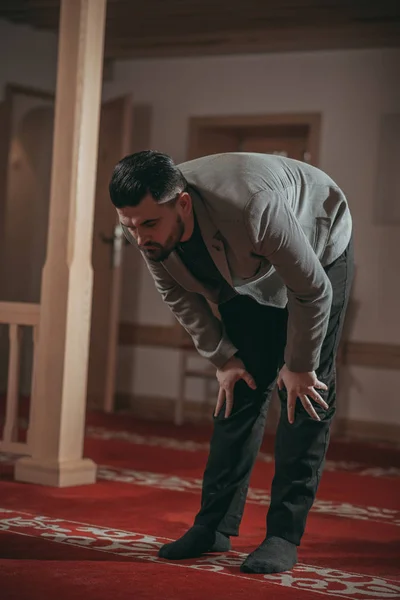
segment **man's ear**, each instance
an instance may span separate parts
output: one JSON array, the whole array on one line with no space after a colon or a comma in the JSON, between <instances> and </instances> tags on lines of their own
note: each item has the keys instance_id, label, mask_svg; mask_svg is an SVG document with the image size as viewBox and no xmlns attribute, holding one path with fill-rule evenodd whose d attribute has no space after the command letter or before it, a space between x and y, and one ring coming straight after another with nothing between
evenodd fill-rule
<instances>
[{"instance_id":1,"label":"man's ear","mask_svg":"<svg viewBox=\"0 0 400 600\"><path fill-rule=\"evenodd\" d=\"M187 192L182 192L179 197L177 202L182 214L186 216L190 214L192 209L192 200L190 194Z\"/></svg>"}]
</instances>

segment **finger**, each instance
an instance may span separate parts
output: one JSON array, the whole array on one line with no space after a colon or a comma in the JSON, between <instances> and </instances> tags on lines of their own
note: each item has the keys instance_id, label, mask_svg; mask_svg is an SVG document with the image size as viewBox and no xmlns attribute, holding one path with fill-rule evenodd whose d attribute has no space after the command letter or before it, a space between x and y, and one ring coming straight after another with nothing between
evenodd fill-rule
<instances>
[{"instance_id":1,"label":"finger","mask_svg":"<svg viewBox=\"0 0 400 600\"><path fill-rule=\"evenodd\" d=\"M297 396L296 392L294 391L290 391L288 395L287 407L288 415L288 419L289 423L293 423L295 419L295 407Z\"/></svg>"},{"instance_id":2,"label":"finger","mask_svg":"<svg viewBox=\"0 0 400 600\"><path fill-rule=\"evenodd\" d=\"M214 417L217 417L224 403L225 399L225 392L223 388L221 387L220 386L219 390L217 402L214 414Z\"/></svg>"},{"instance_id":3,"label":"finger","mask_svg":"<svg viewBox=\"0 0 400 600\"><path fill-rule=\"evenodd\" d=\"M255 390L257 387L255 381L251 375L246 371L245 371L242 376L242 378L247 384L251 389Z\"/></svg>"},{"instance_id":4,"label":"finger","mask_svg":"<svg viewBox=\"0 0 400 600\"><path fill-rule=\"evenodd\" d=\"M317 381L315 385L314 383L314 387L318 389L322 389L326 391L328 390L328 386L322 382L318 380Z\"/></svg>"},{"instance_id":5,"label":"finger","mask_svg":"<svg viewBox=\"0 0 400 600\"><path fill-rule=\"evenodd\" d=\"M226 391L226 399L225 414L225 418L229 417L231 413L233 406L233 389L229 389L227 390Z\"/></svg>"},{"instance_id":6,"label":"finger","mask_svg":"<svg viewBox=\"0 0 400 600\"><path fill-rule=\"evenodd\" d=\"M283 381L281 377L279 375L277 381L277 386L280 391L283 389Z\"/></svg>"},{"instance_id":7,"label":"finger","mask_svg":"<svg viewBox=\"0 0 400 600\"><path fill-rule=\"evenodd\" d=\"M308 414L315 420L321 421L320 420L320 419L308 397L305 395L301 395L299 396L303 406Z\"/></svg>"},{"instance_id":8,"label":"finger","mask_svg":"<svg viewBox=\"0 0 400 600\"><path fill-rule=\"evenodd\" d=\"M330 407L329 406L326 402L315 389L311 387L309 392L306 394L310 397L317 403L326 410Z\"/></svg>"}]
</instances>

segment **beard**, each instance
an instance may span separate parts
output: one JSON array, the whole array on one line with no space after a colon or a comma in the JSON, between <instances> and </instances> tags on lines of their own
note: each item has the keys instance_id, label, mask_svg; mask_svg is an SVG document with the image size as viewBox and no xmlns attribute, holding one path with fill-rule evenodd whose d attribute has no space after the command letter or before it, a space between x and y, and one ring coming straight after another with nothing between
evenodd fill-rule
<instances>
[{"instance_id":1,"label":"beard","mask_svg":"<svg viewBox=\"0 0 400 600\"><path fill-rule=\"evenodd\" d=\"M182 238L184 233L184 225L180 216L178 215L172 232L163 245L153 242L140 247L140 249L148 259L157 262L161 262L167 259L170 254L176 249Z\"/></svg>"}]
</instances>

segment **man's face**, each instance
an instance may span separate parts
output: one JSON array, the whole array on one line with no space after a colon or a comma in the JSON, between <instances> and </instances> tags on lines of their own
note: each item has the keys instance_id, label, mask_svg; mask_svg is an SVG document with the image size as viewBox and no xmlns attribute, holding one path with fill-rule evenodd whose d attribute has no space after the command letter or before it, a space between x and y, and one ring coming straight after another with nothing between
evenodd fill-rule
<instances>
[{"instance_id":1,"label":"man's face","mask_svg":"<svg viewBox=\"0 0 400 600\"><path fill-rule=\"evenodd\" d=\"M165 260L177 246L181 240L185 229L179 207L179 202L173 203L157 204L149 194L142 200L138 206L122 208L116 209L121 223L127 228L136 241L140 250L151 260L157 262Z\"/></svg>"}]
</instances>

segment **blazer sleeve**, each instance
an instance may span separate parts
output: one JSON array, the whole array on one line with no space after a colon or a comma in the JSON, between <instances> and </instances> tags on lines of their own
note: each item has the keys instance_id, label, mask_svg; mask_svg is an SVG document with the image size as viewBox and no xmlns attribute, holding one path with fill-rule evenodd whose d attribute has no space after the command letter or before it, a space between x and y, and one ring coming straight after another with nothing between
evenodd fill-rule
<instances>
[{"instance_id":1,"label":"blazer sleeve","mask_svg":"<svg viewBox=\"0 0 400 600\"><path fill-rule=\"evenodd\" d=\"M195 347L199 354L210 361L216 368L220 368L237 352L237 348L232 344L226 333L222 323L213 313L207 301L202 295L186 290L173 279L162 264L148 259L141 253L149 271L153 278L157 290L178 321L192 338ZM138 246L126 227L122 226L125 237L133 246Z\"/></svg>"},{"instance_id":2,"label":"blazer sleeve","mask_svg":"<svg viewBox=\"0 0 400 600\"><path fill-rule=\"evenodd\" d=\"M319 260L301 227L287 200L275 191L263 190L252 196L245 208L245 224L255 253L264 257L273 265L287 287L288 297L288 328L284 359L289 370L296 372L307 372L316 370L319 365L321 349L327 330L332 300L332 289L331 284Z\"/></svg>"},{"instance_id":3,"label":"blazer sleeve","mask_svg":"<svg viewBox=\"0 0 400 600\"><path fill-rule=\"evenodd\" d=\"M162 264L149 260L143 256L149 270L154 280L156 288L178 321L191 337L196 349L200 355L207 359L217 368L221 367L237 352L237 348L233 345L226 334L222 323L213 313L206 299L200 294L186 290L182 287L171 277Z\"/></svg>"}]
</instances>

